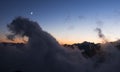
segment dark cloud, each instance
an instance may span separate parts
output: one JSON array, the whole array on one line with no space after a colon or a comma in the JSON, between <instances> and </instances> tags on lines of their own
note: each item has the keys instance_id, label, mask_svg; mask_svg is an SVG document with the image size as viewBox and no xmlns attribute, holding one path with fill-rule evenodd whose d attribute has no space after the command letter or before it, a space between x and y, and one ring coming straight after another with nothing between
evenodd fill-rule
<instances>
[{"instance_id":1,"label":"dark cloud","mask_svg":"<svg viewBox=\"0 0 120 72\"><path fill-rule=\"evenodd\" d=\"M14 41L15 36L14 38L14 36L16 35L7 35L7 39Z\"/></svg>"},{"instance_id":2,"label":"dark cloud","mask_svg":"<svg viewBox=\"0 0 120 72\"><path fill-rule=\"evenodd\" d=\"M33 29L37 30L41 29L37 23L29 20L30 19L19 17L16 18L16 19L12 21L10 25L8 24L7 26L10 31L15 35L18 35L25 36L23 35L27 36L31 36L32 32Z\"/></svg>"},{"instance_id":3,"label":"dark cloud","mask_svg":"<svg viewBox=\"0 0 120 72\"><path fill-rule=\"evenodd\" d=\"M62 47L56 40L55 38L48 33L42 30L38 23L30 20L26 18L20 17L16 17L9 25L8 23L8 28L11 32L11 35L17 36L17 35L22 37L27 36L28 38L28 42L24 45L18 45L20 46L14 45L8 45L4 46L0 45L1 46L0 51L0 72L13 72L17 71L28 72L119 72L120 70L119 68L120 64L120 54L119 52L115 50L114 52L109 51L109 49L110 45L106 45L104 46L104 50L99 52L94 56L90 58L86 58L82 55L80 50L76 48L72 49ZM104 37L104 36L99 28L97 30L100 36L100 37ZM101 63L101 60L105 60L103 61ZM15 38L13 37L12 37L13 40ZM112 47L114 50L115 48ZM9 38L11 39L11 37ZM102 47L101 49L103 49Z\"/></svg>"},{"instance_id":4,"label":"dark cloud","mask_svg":"<svg viewBox=\"0 0 120 72\"><path fill-rule=\"evenodd\" d=\"M72 54L71 54L60 45L58 43L50 34L42 30L40 26L35 22L28 19L27 18L17 17L17 18L13 20L9 25L8 23L8 28L10 32L11 30L11 35L8 36L8 38L13 40L14 37L11 36L18 36L18 35L22 37L26 36L28 37L28 41L26 45L24 46L25 50L24 49L22 53L18 53L17 55L24 55L22 59L23 59L21 64L21 62L18 62L20 66L15 66L18 67L18 68L13 67L13 70L18 70L20 69L21 71L28 72L71 72L76 71L76 72L80 69L78 68L80 64L78 64L80 63L75 61L77 60L79 60L81 59L76 57L74 59L74 57L75 56L77 56L81 53L74 55L73 54L73 59L71 61L72 55ZM19 56L15 57L17 58L18 57L19 59ZM15 56L11 57L14 59L13 57ZM75 65L74 62L76 62ZM75 59L76 58L78 59L76 59Z\"/></svg>"},{"instance_id":5,"label":"dark cloud","mask_svg":"<svg viewBox=\"0 0 120 72\"><path fill-rule=\"evenodd\" d=\"M108 42L108 41L105 36L102 32L101 28L96 28L95 30L97 31L99 38L101 38L104 42Z\"/></svg>"},{"instance_id":6,"label":"dark cloud","mask_svg":"<svg viewBox=\"0 0 120 72\"><path fill-rule=\"evenodd\" d=\"M100 38L104 38L105 37L104 34L103 34L101 29L100 28L96 28L97 33L98 31L98 35Z\"/></svg>"}]
</instances>

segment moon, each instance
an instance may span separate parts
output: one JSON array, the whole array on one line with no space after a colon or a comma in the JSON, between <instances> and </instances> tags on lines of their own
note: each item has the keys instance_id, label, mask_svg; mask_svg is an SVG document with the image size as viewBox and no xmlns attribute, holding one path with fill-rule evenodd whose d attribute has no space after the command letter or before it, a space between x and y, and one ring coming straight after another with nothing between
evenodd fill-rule
<instances>
[{"instance_id":1,"label":"moon","mask_svg":"<svg viewBox=\"0 0 120 72\"><path fill-rule=\"evenodd\" d=\"M33 15L33 12L30 12L31 15Z\"/></svg>"}]
</instances>

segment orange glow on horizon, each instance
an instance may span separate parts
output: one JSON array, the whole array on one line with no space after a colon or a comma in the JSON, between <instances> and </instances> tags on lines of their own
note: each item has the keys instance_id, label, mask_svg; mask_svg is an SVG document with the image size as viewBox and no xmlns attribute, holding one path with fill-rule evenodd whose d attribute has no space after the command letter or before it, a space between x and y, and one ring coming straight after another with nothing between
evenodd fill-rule
<instances>
[{"instance_id":1,"label":"orange glow on horizon","mask_svg":"<svg viewBox=\"0 0 120 72\"><path fill-rule=\"evenodd\" d=\"M1 38L3 39L0 39L0 42L4 42L8 43L6 42L11 43L26 43L27 41L27 39L23 40L22 38L16 38L12 41L13 40L9 40L5 38Z\"/></svg>"},{"instance_id":2,"label":"orange glow on horizon","mask_svg":"<svg viewBox=\"0 0 120 72\"><path fill-rule=\"evenodd\" d=\"M63 45L61 44L68 44L81 43L85 41L83 40L75 39L77 40L73 39L69 40L70 39L64 39L56 38L56 39L59 43L59 44ZM1 38L0 41L0 42L4 42L17 43L27 43L28 39L26 38L15 38L14 41L9 40L5 38ZM101 40L100 39L96 40L91 39L87 42L101 43ZM87 41L87 40L86 39L86 41ZM92 41L91 42L91 40L92 40Z\"/></svg>"},{"instance_id":3,"label":"orange glow on horizon","mask_svg":"<svg viewBox=\"0 0 120 72\"><path fill-rule=\"evenodd\" d=\"M84 41L80 40L82 41L76 40L67 40L63 39L65 40L61 39L57 39L57 41L61 44L68 44L81 43L85 41L84 39ZM88 41L88 42L101 43L103 42L99 39L97 40ZM87 40L86 39L86 41L87 41Z\"/></svg>"}]
</instances>

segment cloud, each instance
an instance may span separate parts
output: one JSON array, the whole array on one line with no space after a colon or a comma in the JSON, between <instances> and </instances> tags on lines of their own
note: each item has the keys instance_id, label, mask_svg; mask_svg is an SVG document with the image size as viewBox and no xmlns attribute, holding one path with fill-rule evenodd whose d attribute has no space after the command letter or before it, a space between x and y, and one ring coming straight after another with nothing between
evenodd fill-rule
<instances>
[{"instance_id":1,"label":"cloud","mask_svg":"<svg viewBox=\"0 0 120 72\"><path fill-rule=\"evenodd\" d=\"M103 42L106 42L104 43L108 42L107 38L105 36L102 32L101 28L96 28L95 31L97 31L99 38L101 38Z\"/></svg>"},{"instance_id":2,"label":"cloud","mask_svg":"<svg viewBox=\"0 0 120 72\"><path fill-rule=\"evenodd\" d=\"M98 35L100 38L104 38L105 37L104 34L103 34L101 29L100 28L96 28L97 33L98 31Z\"/></svg>"},{"instance_id":3,"label":"cloud","mask_svg":"<svg viewBox=\"0 0 120 72\"><path fill-rule=\"evenodd\" d=\"M1 46L0 51L0 72L12 72L16 71L29 72L111 72L116 71L114 72L119 72L120 70L119 68L120 64L119 52L115 51L116 52L112 52L108 50L111 46L109 45L105 45L104 48L108 48L108 49L100 50L94 57L90 58L86 58L82 55L80 50L76 48L74 49L65 48L60 45L56 40L55 38L45 31L42 30L42 29L37 22L32 21L27 18L20 17L16 17L11 23L7 25L9 30L11 33L11 35L25 37L23 36L27 36L28 38L28 42L24 45L19 45L19 47L16 45L11 45ZM100 29L97 29L99 34L100 34L100 37L104 37ZM14 38L13 36L12 40ZM100 61L103 60L102 62Z\"/></svg>"},{"instance_id":4,"label":"cloud","mask_svg":"<svg viewBox=\"0 0 120 72\"><path fill-rule=\"evenodd\" d=\"M78 68L80 64L78 63L80 62L82 58L80 57L76 57L80 55L80 52L74 53L73 54L67 50L66 50L60 45L59 44L56 40L55 38L54 38L48 33L42 30L40 26L39 26L37 22L32 21L26 18L21 17L17 17L17 18L13 20L10 24L7 25L9 30L10 31L12 36L17 36L18 36L18 35L22 37L27 36L29 38L27 44L24 46L25 50L23 50L23 54L19 54L21 55L25 55L22 57L24 58L22 63L23 65L19 64L22 66L18 67L20 66L17 67L19 68L14 70L18 70L20 69L21 71L30 72L50 72L48 71L57 72L70 72L77 71L80 69ZM11 37L8 38L11 39ZM12 37L13 40L14 37ZM12 58L14 59L13 56ZM17 55L19 55L18 53Z\"/></svg>"},{"instance_id":5,"label":"cloud","mask_svg":"<svg viewBox=\"0 0 120 72\"><path fill-rule=\"evenodd\" d=\"M14 41L14 37L15 39L14 35L7 35L7 39Z\"/></svg>"}]
</instances>

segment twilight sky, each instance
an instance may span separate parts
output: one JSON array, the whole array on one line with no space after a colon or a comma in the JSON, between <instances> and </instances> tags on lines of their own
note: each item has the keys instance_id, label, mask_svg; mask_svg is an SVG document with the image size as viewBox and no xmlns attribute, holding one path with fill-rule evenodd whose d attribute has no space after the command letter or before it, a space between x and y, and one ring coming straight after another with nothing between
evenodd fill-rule
<instances>
[{"instance_id":1,"label":"twilight sky","mask_svg":"<svg viewBox=\"0 0 120 72\"><path fill-rule=\"evenodd\" d=\"M0 0L0 40L1 40L5 37L3 37L7 32L6 24L10 23L15 17L20 16L21 16L29 18L34 21L37 21L43 29L51 34L61 43L76 43L86 41L95 42L99 42L102 40L98 39L97 33L95 32L95 28L98 27L100 27L105 35L108 39L108 40L112 41L116 40L120 38L120 0Z\"/></svg>"}]
</instances>

